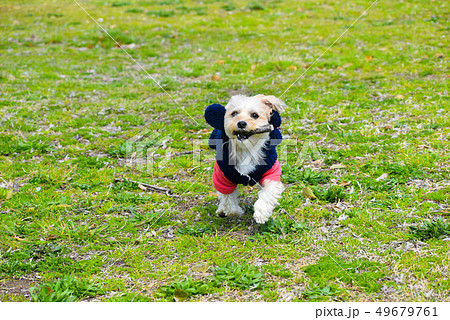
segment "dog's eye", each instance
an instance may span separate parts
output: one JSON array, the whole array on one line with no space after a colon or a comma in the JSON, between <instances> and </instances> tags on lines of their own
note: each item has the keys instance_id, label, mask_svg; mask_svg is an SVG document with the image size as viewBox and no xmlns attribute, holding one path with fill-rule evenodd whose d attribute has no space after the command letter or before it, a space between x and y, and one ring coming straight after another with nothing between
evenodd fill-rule
<instances>
[{"instance_id":1,"label":"dog's eye","mask_svg":"<svg viewBox=\"0 0 450 320\"><path fill-rule=\"evenodd\" d=\"M259 118L259 115L256 113L252 113L251 116L254 120L255 119Z\"/></svg>"},{"instance_id":2,"label":"dog's eye","mask_svg":"<svg viewBox=\"0 0 450 320\"><path fill-rule=\"evenodd\" d=\"M232 117L234 117L239 113L237 111L233 111L231 114Z\"/></svg>"}]
</instances>

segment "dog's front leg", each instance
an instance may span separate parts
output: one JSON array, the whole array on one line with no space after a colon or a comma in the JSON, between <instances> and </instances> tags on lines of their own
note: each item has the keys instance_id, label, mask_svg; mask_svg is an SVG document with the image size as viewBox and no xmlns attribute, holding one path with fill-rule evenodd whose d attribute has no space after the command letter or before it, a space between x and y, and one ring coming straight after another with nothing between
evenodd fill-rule
<instances>
[{"instance_id":1,"label":"dog's front leg","mask_svg":"<svg viewBox=\"0 0 450 320\"><path fill-rule=\"evenodd\" d=\"M238 189L237 188L230 194L223 194L219 192L218 191L220 201L219 206L216 212L218 214L221 216L234 217L240 217L244 212L242 208L239 205L238 197L239 193Z\"/></svg>"},{"instance_id":2,"label":"dog's front leg","mask_svg":"<svg viewBox=\"0 0 450 320\"><path fill-rule=\"evenodd\" d=\"M283 184L280 181L264 180L262 184L263 189L259 191L258 195L258 199L254 205L254 218L256 222L261 224L267 222L271 216L273 211L278 204L278 199L280 198L284 188Z\"/></svg>"}]
</instances>

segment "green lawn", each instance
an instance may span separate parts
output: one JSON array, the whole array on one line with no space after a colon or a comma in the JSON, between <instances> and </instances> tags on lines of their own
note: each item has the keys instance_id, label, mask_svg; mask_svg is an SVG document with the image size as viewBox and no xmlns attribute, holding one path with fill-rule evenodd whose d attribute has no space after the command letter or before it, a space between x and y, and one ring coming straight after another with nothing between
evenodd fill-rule
<instances>
[{"instance_id":1,"label":"green lawn","mask_svg":"<svg viewBox=\"0 0 450 320\"><path fill-rule=\"evenodd\" d=\"M371 0L343 1L176 1L89 1L78 1L105 28L141 66L136 65L73 1L5 0L0 6L0 301L9 301L341 301L450 301L449 246L450 235L449 82L449 3L443 0L379 1L320 59L313 63L371 4ZM256 225L252 218L252 204L257 198L257 188L241 188L246 214L240 219L220 218L215 213L218 203L211 179L214 154L204 143L212 130L203 119L204 108L211 103L226 103L232 94L269 94L280 96L307 69L307 73L282 96L288 106L283 116L282 132L286 140L280 148L286 192L268 224ZM151 165L128 165L131 157L146 148L159 154ZM155 191L144 184L163 188Z\"/></svg>"}]
</instances>

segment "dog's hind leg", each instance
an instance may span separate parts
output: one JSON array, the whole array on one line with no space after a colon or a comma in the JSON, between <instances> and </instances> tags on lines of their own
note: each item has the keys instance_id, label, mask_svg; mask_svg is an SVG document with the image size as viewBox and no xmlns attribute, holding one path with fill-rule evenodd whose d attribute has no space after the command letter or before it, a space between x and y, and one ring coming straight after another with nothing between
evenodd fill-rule
<instances>
[{"instance_id":1,"label":"dog's hind leg","mask_svg":"<svg viewBox=\"0 0 450 320\"><path fill-rule=\"evenodd\" d=\"M256 222L261 224L267 222L271 216L273 211L278 204L278 199L280 198L284 188L283 184L279 181L265 180L262 184L263 188L258 194L259 198L254 205L254 218Z\"/></svg>"},{"instance_id":2,"label":"dog's hind leg","mask_svg":"<svg viewBox=\"0 0 450 320\"><path fill-rule=\"evenodd\" d=\"M242 208L239 205L238 197L239 193L238 189L237 188L230 194L223 194L219 192L218 191L220 201L219 206L216 212L219 216L236 217L241 217L244 212Z\"/></svg>"}]
</instances>

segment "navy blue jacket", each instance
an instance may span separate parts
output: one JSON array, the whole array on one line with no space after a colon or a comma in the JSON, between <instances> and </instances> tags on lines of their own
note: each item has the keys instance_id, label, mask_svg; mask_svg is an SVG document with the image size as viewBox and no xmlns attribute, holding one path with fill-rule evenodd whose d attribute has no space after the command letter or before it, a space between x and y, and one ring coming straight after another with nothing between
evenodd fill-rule
<instances>
[{"instance_id":1,"label":"navy blue jacket","mask_svg":"<svg viewBox=\"0 0 450 320\"><path fill-rule=\"evenodd\" d=\"M265 156L261 164L257 165L254 171L253 171L247 175L242 175L235 169L234 165L229 164L229 138L226 136L224 127L225 107L219 104L211 104L205 111L205 119L211 126L215 128L211 134L209 140L209 147L216 150L216 160L218 165L226 177L232 182L236 184L251 185L255 185L270 168L271 170L277 159L276 146L282 142L282 136L278 128L281 124L281 118L278 112L273 111L269 123L274 126L274 130L270 132L269 138L264 147Z\"/></svg>"}]
</instances>

